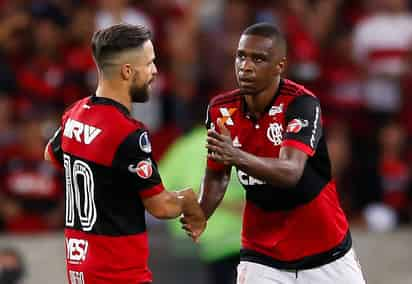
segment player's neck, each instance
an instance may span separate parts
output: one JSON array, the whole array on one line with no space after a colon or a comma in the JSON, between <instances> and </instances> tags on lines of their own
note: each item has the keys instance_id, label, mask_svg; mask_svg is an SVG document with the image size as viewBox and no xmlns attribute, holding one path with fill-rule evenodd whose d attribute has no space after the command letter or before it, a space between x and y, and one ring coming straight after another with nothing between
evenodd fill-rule
<instances>
[{"instance_id":1,"label":"player's neck","mask_svg":"<svg viewBox=\"0 0 412 284\"><path fill-rule=\"evenodd\" d=\"M279 87L280 80L280 76L274 80L274 81L272 85L264 90L258 93L258 94L247 96L245 98L247 105L248 109L255 117L259 118L263 113L268 105L272 100L276 93Z\"/></svg>"},{"instance_id":2,"label":"player's neck","mask_svg":"<svg viewBox=\"0 0 412 284\"><path fill-rule=\"evenodd\" d=\"M110 81L106 80L100 80L96 92L96 96L99 97L103 97L111 99L121 104L126 107L129 111L130 113L131 109L131 102L130 97L127 90L122 90L123 88L122 87L112 83Z\"/></svg>"}]
</instances>

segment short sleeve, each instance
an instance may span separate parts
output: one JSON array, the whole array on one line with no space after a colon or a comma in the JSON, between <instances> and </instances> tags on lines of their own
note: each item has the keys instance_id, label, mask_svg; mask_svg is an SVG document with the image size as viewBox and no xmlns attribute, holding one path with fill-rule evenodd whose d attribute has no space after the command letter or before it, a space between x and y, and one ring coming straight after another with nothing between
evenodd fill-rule
<instances>
[{"instance_id":1,"label":"short sleeve","mask_svg":"<svg viewBox=\"0 0 412 284\"><path fill-rule=\"evenodd\" d=\"M61 145L61 142L62 130L60 126L56 131L52 138L49 141L46 147L47 147L46 150L48 153L52 163L58 168L61 168L63 164L63 153Z\"/></svg>"},{"instance_id":2,"label":"short sleeve","mask_svg":"<svg viewBox=\"0 0 412 284\"><path fill-rule=\"evenodd\" d=\"M224 170L226 166L213 160L208 158L207 161L207 168L216 171L222 171ZM207 130L211 129L215 129L215 124L213 121L211 114L210 105L209 105L207 109L206 116L205 127L206 125Z\"/></svg>"},{"instance_id":3,"label":"short sleeve","mask_svg":"<svg viewBox=\"0 0 412 284\"><path fill-rule=\"evenodd\" d=\"M152 157L150 139L147 130L141 129L135 131L128 135L120 145L115 155L112 166L116 169L121 171L126 177L133 190L136 189L141 197L145 198L153 196L163 191L164 189L158 170L158 168Z\"/></svg>"},{"instance_id":4,"label":"short sleeve","mask_svg":"<svg viewBox=\"0 0 412 284\"><path fill-rule=\"evenodd\" d=\"M304 95L295 98L288 107L285 118L285 122L286 128L282 146L287 146L294 147L304 152L310 156L313 156L316 150L319 141L322 135L321 114L321 110L319 102L317 98L309 95Z\"/></svg>"}]
</instances>

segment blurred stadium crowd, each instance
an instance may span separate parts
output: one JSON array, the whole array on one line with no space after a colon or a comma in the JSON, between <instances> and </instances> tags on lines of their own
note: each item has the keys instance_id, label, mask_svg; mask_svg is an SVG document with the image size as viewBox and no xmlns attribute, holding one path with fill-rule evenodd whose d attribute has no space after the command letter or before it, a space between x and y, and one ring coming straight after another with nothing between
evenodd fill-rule
<instances>
[{"instance_id":1,"label":"blurred stadium crowd","mask_svg":"<svg viewBox=\"0 0 412 284\"><path fill-rule=\"evenodd\" d=\"M105 0L0 0L0 233L31 233L58 230L63 227L63 194L60 173L43 160L44 145L52 133L64 108L79 98L93 94L96 86L96 71L89 46L91 36L95 30L120 22L146 25L152 28L157 56L156 62L159 72L151 100L147 105L137 105L133 113L151 129L156 158L160 159L174 140L202 122L206 112L207 101L217 93L235 88L234 56L240 34L248 24L262 21L275 23L287 36L289 46L288 67L286 77L304 84L318 95L323 105L325 125L333 168L344 208L352 222L376 230L390 230L401 224L411 223L412 209L411 195L412 189L412 67L412 16L410 2L403 0L283 0L276 1L254 0L153 0L147 1Z\"/></svg>"}]
</instances>

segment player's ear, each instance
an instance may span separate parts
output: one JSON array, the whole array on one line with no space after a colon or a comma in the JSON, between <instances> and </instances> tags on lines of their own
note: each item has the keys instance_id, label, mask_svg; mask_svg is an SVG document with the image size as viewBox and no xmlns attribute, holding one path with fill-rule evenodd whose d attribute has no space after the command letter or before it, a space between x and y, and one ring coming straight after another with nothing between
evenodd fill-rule
<instances>
[{"instance_id":1,"label":"player's ear","mask_svg":"<svg viewBox=\"0 0 412 284\"><path fill-rule=\"evenodd\" d=\"M277 74L281 74L285 70L287 61L286 57L283 57L276 65L275 69Z\"/></svg>"},{"instance_id":2,"label":"player's ear","mask_svg":"<svg viewBox=\"0 0 412 284\"><path fill-rule=\"evenodd\" d=\"M133 73L132 66L129 64L123 64L121 67L121 71L120 69L122 79L124 80L128 80L132 77Z\"/></svg>"}]
</instances>

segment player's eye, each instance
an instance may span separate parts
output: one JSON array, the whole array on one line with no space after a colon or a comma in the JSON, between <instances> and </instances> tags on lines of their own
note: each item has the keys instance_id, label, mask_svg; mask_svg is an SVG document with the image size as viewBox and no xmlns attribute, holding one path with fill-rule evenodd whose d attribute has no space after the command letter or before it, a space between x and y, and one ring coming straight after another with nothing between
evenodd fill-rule
<instances>
[{"instance_id":1,"label":"player's eye","mask_svg":"<svg viewBox=\"0 0 412 284\"><path fill-rule=\"evenodd\" d=\"M238 52L237 54L237 58L241 59L242 60L246 59L246 58L245 54Z\"/></svg>"},{"instance_id":2,"label":"player's eye","mask_svg":"<svg viewBox=\"0 0 412 284\"><path fill-rule=\"evenodd\" d=\"M264 59L266 58L260 57L254 57L253 59L255 63L260 63L266 60Z\"/></svg>"}]
</instances>

